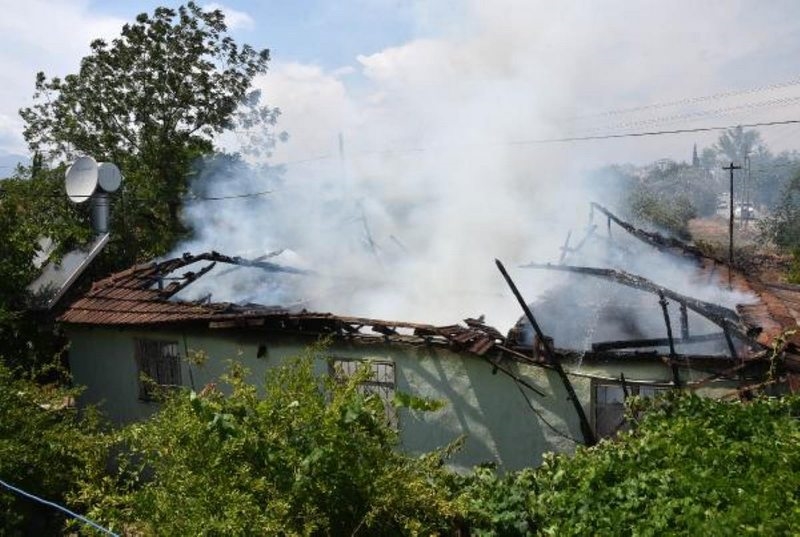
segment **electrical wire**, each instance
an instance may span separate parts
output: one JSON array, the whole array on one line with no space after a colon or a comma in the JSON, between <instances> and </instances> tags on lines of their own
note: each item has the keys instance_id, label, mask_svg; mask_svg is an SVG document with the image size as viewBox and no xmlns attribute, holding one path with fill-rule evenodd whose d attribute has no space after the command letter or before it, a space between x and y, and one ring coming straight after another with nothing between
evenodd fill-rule
<instances>
[{"instance_id":1,"label":"electrical wire","mask_svg":"<svg viewBox=\"0 0 800 537\"><path fill-rule=\"evenodd\" d=\"M258 192L223 196L209 197L204 197L200 196L190 195L188 199L192 201L219 201L224 200L245 198L252 197L263 196L274 192L271 190L264 191Z\"/></svg>"},{"instance_id":2,"label":"electrical wire","mask_svg":"<svg viewBox=\"0 0 800 537\"><path fill-rule=\"evenodd\" d=\"M634 128L696 120L712 117L719 118L736 112L760 110L773 107L782 107L794 105L800 100L800 96L794 96L747 103L727 107L707 110L701 110L678 113L672 115L631 120L620 123L610 126L600 126L589 129L589 132L593 131Z\"/></svg>"},{"instance_id":3,"label":"electrical wire","mask_svg":"<svg viewBox=\"0 0 800 537\"><path fill-rule=\"evenodd\" d=\"M688 104L695 104L701 102L719 100L727 98L758 93L800 85L800 78L796 78L788 81L757 87L741 90L722 92L705 96L689 97L677 100L625 108L614 109L587 115L576 116L570 119L579 119L610 116L643 111L653 109L665 108Z\"/></svg>"},{"instance_id":4,"label":"electrical wire","mask_svg":"<svg viewBox=\"0 0 800 537\"><path fill-rule=\"evenodd\" d=\"M513 378L516 386L526 403L532 412L537 415L540 420L552 431L559 436L564 438L576 444L584 444L584 443L561 431L548 421L539 410L535 408L525 392L521 383L517 378Z\"/></svg>"},{"instance_id":5,"label":"electrical wire","mask_svg":"<svg viewBox=\"0 0 800 537\"><path fill-rule=\"evenodd\" d=\"M800 119L793 119L789 120L784 120L722 126L699 127L668 130L636 132L616 133L600 135L580 136L556 138L547 138L513 141L503 144L511 146L543 144L576 142L598 140L626 138L647 137L666 135L718 131L727 130L740 127L744 128L765 127L783 125L800 124Z\"/></svg>"},{"instance_id":6,"label":"electrical wire","mask_svg":"<svg viewBox=\"0 0 800 537\"><path fill-rule=\"evenodd\" d=\"M51 501L46 500L12 485L0 479L0 484L7 489L24 497L61 511L69 516L78 520L101 532L114 537L119 537L119 535L101 526L95 522L60 505Z\"/></svg>"}]
</instances>

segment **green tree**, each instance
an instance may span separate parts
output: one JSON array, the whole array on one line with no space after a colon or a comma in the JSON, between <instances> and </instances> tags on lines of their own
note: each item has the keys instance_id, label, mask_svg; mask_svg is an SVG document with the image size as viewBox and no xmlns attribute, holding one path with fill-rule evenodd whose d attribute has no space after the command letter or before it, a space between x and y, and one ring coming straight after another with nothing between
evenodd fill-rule
<instances>
[{"instance_id":1,"label":"green tree","mask_svg":"<svg viewBox=\"0 0 800 537\"><path fill-rule=\"evenodd\" d=\"M116 219L115 234L118 238L114 257L124 264L165 253L184 232L179 219L180 199L187 191L191 164L197 157L212 152L214 136L232 127L237 119L270 127L276 122L278 112L260 104L259 94L248 91L253 78L267 69L269 52L246 45L240 46L228 35L223 13L219 10L207 11L191 2L175 10L159 6L152 15L140 14L134 23L124 25L120 36L112 41L96 40L91 44L91 54L83 58L78 73L49 79L42 73L37 74L33 106L19 111L25 122L24 134L31 150L46 155L45 161L52 164L82 154L118 163L125 177L122 212L125 217ZM247 106L240 111L243 101Z\"/></svg>"},{"instance_id":2,"label":"green tree","mask_svg":"<svg viewBox=\"0 0 800 537\"><path fill-rule=\"evenodd\" d=\"M68 496L77 490L79 480L87 478L86 468L102 468L103 448L98 439L98 421L91 410L85 409L80 415L70 404L77 392L60 388L56 385L43 386L37 383L19 378L0 361L0 480L49 500L64 504L68 503ZM64 525L64 518L59 512L0 488L0 532L4 535L55 535Z\"/></svg>"},{"instance_id":3,"label":"green tree","mask_svg":"<svg viewBox=\"0 0 800 537\"><path fill-rule=\"evenodd\" d=\"M744 130L742 126L738 126L722 133L719 137L714 147L720 157L724 158L728 162L733 162L740 165L744 163L745 156L753 153L762 144L760 134L757 130Z\"/></svg>"},{"instance_id":4,"label":"green tree","mask_svg":"<svg viewBox=\"0 0 800 537\"><path fill-rule=\"evenodd\" d=\"M459 510L444 488L437 485L445 471L441 467L441 452L412 458L397 452L398 434L387 422L383 402L375 395L364 395L358 385L369 376L366 370L344 384L314 372L314 359L321 349L311 349L307 355L269 371L263 391L245 381L246 371L234 364L223 381L227 385L225 391L209 385L198 394L184 390L168 397L162 409L150 420L129 426L115 439L121 450L116 476L86 485L81 495L91 514L117 530L124 528L137 535L428 535L447 530Z\"/></svg>"},{"instance_id":5,"label":"green tree","mask_svg":"<svg viewBox=\"0 0 800 537\"><path fill-rule=\"evenodd\" d=\"M86 208L64 202L62 181L64 167L54 170L37 169L35 165L28 168L18 168L13 177L0 181L0 350L7 365L34 371L43 359L47 362L58 352L61 342L46 331L47 323L30 311L31 298L25 287L35 278L37 271L33 261L40 247L39 238L50 236L59 246L52 256L56 259L66 251L88 239L90 229L86 222Z\"/></svg>"}]
</instances>

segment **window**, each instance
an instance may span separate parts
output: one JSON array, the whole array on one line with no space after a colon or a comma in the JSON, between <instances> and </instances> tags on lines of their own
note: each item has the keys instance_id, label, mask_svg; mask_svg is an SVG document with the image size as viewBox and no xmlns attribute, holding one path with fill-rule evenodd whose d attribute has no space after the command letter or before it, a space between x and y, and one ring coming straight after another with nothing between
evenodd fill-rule
<instances>
[{"instance_id":1,"label":"window","mask_svg":"<svg viewBox=\"0 0 800 537\"><path fill-rule=\"evenodd\" d=\"M145 401L151 401L155 399L159 388L172 388L181 385L181 368L177 342L146 339L136 339L135 344L135 358L137 366L139 393L139 399Z\"/></svg>"},{"instance_id":2,"label":"window","mask_svg":"<svg viewBox=\"0 0 800 537\"><path fill-rule=\"evenodd\" d=\"M384 405L387 421L395 429L398 425L397 413L392 403L395 395L395 367L393 362L381 361L368 361L352 359L334 359L329 362L329 372L334 379L344 381L357 373L365 364L369 365L371 372L370 379L359 384L359 391L364 394L375 394L380 398Z\"/></svg>"},{"instance_id":3,"label":"window","mask_svg":"<svg viewBox=\"0 0 800 537\"><path fill-rule=\"evenodd\" d=\"M609 437L621 430L626 430L628 426L624 418L624 392L622 384L616 383L598 383L593 383L593 403L595 432L599 438ZM661 386L634 384L627 385L629 395L636 395L647 398L653 397L670 389L669 387Z\"/></svg>"}]
</instances>

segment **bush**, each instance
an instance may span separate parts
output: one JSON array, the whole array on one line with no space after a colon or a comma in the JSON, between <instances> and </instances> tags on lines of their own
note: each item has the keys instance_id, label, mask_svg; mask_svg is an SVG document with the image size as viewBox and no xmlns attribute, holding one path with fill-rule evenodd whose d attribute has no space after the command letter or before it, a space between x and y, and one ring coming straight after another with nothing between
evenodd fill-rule
<instances>
[{"instance_id":1,"label":"bush","mask_svg":"<svg viewBox=\"0 0 800 537\"><path fill-rule=\"evenodd\" d=\"M688 226L688 221L697 216L695 208L690 199L684 195L664 195L653 192L644 186L635 186L626 199L627 211L634 221L640 224L648 224L686 241L691 238Z\"/></svg>"},{"instance_id":2,"label":"bush","mask_svg":"<svg viewBox=\"0 0 800 537\"><path fill-rule=\"evenodd\" d=\"M794 177L782 192L781 200L771 216L763 220L761 224L761 232L765 237L773 242L786 253L800 248L800 175Z\"/></svg>"},{"instance_id":3,"label":"bush","mask_svg":"<svg viewBox=\"0 0 800 537\"><path fill-rule=\"evenodd\" d=\"M441 467L441 452L412 458L397 452L398 433L387 424L383 403L377 396L361 394L357 383L366 379L367 371L344 384L314 374L312 355L320 351L312 349L308 354L271 371L267 376L263 398L245 379L245 369L234 364L224 379L230 395L211 385L198 394L183 390L167 398L161 410L149 420L128 426L114 439L113 448L120 451L114 477L86 485L80 499L91 507L91 514L111 527L142 535L389 535L446 533L459 511L439 482L446 473Z\"/></svg>"},{"instance_id":4,"label":"bush","mask_svg":"<svg viewBox=\"0 0 800 537\"><path fill-rule=\"evenodd\" d=\"M800 439L800 398L793 396L781 400L762 398L749 403L729 403L672 392L654 401L634 400L633 414L643 416L635 429L588 449L579 449L575 455L547 455L543 466L492 480L479 474L468 479L462 490L470 510L467 516L477 522L482 535L523 535L532 533L552 535L636 535L689 534L694 535L797 534L800 524L800 454L796 448Z\"/></svg>"},{"instance_id":5,"label":"bush","mask_svg":"<svg viewBox=\"0 0 800 537\"><path fill-rule=\"evenodd\" d=\"M78 484L85 476L85 468L99 468L103 451L97 441L98 421L89 409L81 416L69 404L76 392L53 386L41 386L33 382L16 378L0 359L0 479L43 498L62 504L66 503L68 495L77 490ZM64 524L64 517L52 508L44 506L0 488L0 533L4 535L55 535Z\"/></svg>"}]
</instances>

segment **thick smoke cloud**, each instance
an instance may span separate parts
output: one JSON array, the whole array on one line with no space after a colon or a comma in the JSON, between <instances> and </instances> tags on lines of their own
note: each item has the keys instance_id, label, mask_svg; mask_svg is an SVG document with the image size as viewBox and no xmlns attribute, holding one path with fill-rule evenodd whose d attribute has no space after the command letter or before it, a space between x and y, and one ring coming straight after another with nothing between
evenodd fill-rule
<instances>
[{"instance_id":1,"label":"thick smoke cloud","mask_svg":"<svg viewBox=\"0 0 800 537\"><path fill-rule=\"evenodd\" d=\"M229 161L207 163L192 189L205 196L228 196L270 189L271 195L225 201L189 203L184 218L197 232L196 239L179 247L177 252L210 250L253 258L281 250L270 261L315 272L309 276L276 275L243 268L222 274L222 267L188 288L181 298L197 298L211 292L212 300L294 305L316 311L447 324L484 313L488 322L505 330L515 322L520 312L493 263L495 257L506 262L529 301L545 295L548 290L571 280L565 275L514 268L527 261L556 261L568 229L578 238L586 227L590 199L608 197L603 184L587 184L583 174L604 146L523 144L519 141L570 134L570 125L561 119L606 106L607 102L591 102L596 90L580 80L636 85L625 77L639 68L629 53L619 53L630 38L643 45L642 54L657 44L643 29L634 29L625 40L611 39L597 26L596 11L540 3L534 14L527 4L476 3L445 37L422 39L358 58L358 68L328 74L317 67L283 64L260 82L267 97L284 109L282 124L292 138L272 159L287 162L283 168ZM729 304L741 299L705 282L692 281L693 268L642 252L636 263L623 262L624 268L686 293ZM614 261L599 253L582 263L606 266ZM620 4L610 10L617 14L631 9Z\"/></svg>"}]
</instances>

